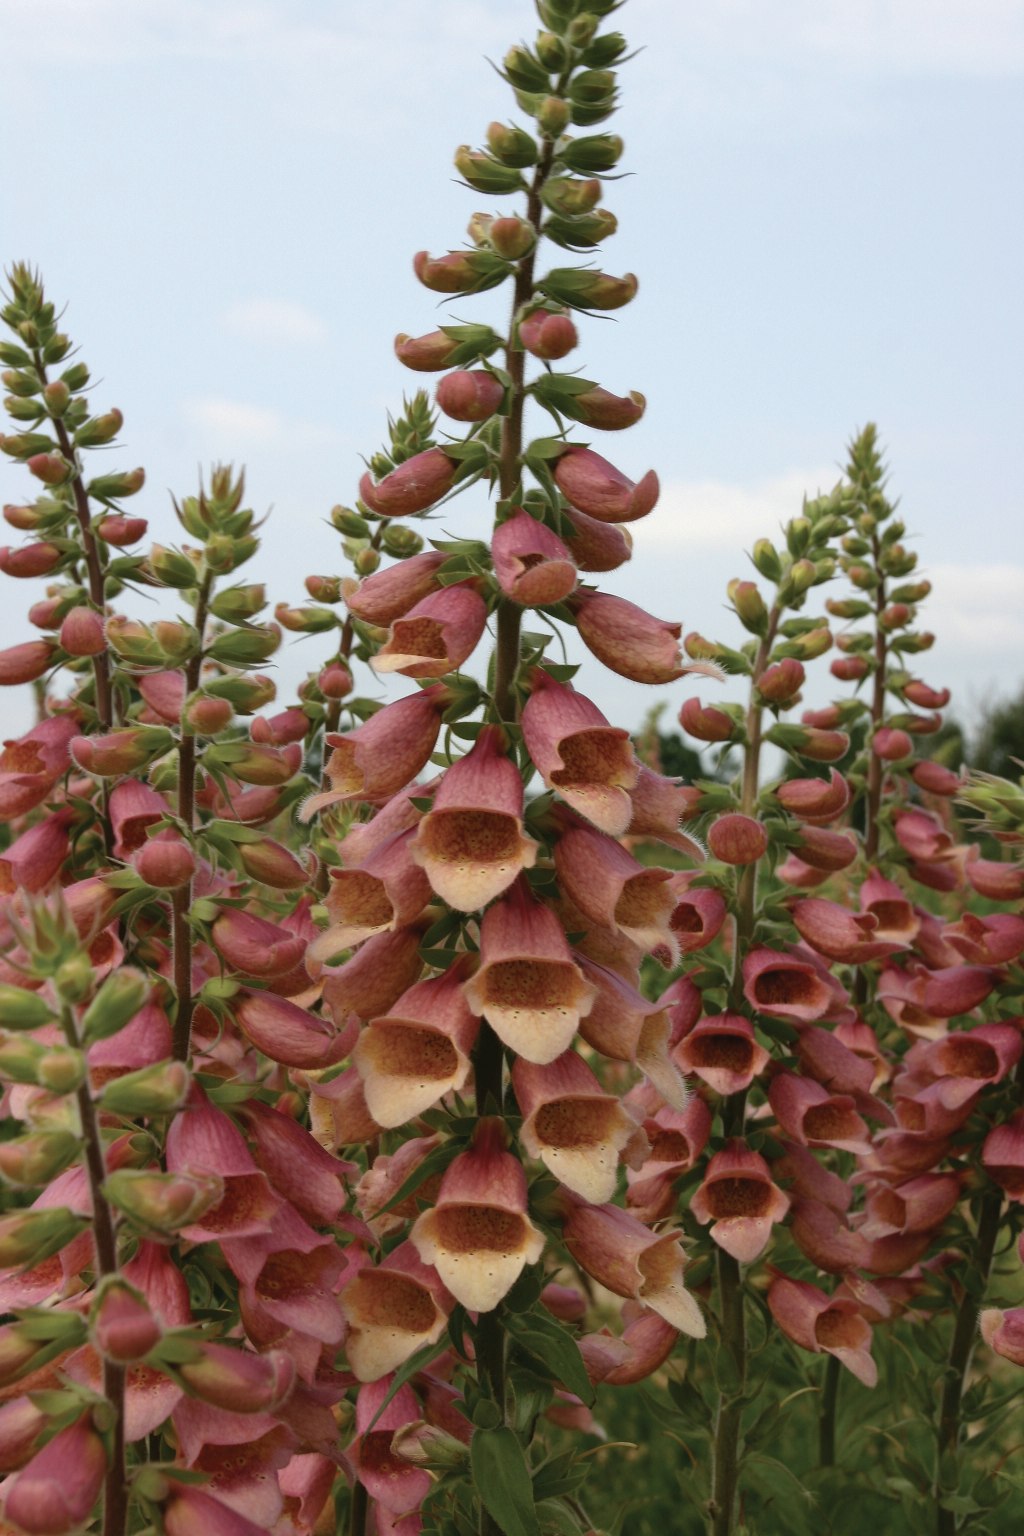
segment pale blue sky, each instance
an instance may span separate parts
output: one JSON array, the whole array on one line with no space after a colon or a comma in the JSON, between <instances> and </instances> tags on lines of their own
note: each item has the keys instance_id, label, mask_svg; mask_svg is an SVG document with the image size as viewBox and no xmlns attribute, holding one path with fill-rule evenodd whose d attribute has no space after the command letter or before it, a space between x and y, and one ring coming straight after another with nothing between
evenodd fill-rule
<instances>
[{"instance_id":1,"label":"pale blue sky","mask_svg":"<svg viewBox=\"0 0 1024 1536\"><path fill-rule=\"evenodd\" d=\"M622 71L626 179L606 188L621 229L602 254L608 271L638 273L641 296L612 323L585 319L576 363L616 392L643 389L649 413L630 433L605 436L602 451L633 475L655 466L665 487L657 512L637 527L635 560L606 585L691 628L734 639L720 601L728 576L747 573L741 550L797 510L801 493L830 485L850 432L874 417L889 448L895 490L937 593L926 613L941 640L919 669L927 681L954 685L962 715L1024 674L1024 541L1019 457L1024 319L1020 266L1024 235L1024 3L1003 0L628 0L617 21L641 54ZM324 517L333 503L353 499L363 453L381 441L386 411L417 383L390 351L395 331L426 332L446 317L411 275L411 253L461 245L470 212L494 205L454 183L450 155L459 142L479 143L488 120L515 112L511 94L484 61L535 30L528 0L177 0L0 0L5 67L0 255L37 262L98 378L97 404L121 406L126 418L124 464L145 463L150 483L138 502L157 538L173 538L166 492L192 489L198 464L219 456L247 462L253 504L275 507L255 569L279 599L300 600L305 572L341 570ZM633 725L655 694L586 669L585 680L622 724ZM0 643L13 643L36 588L4 582ZM478 492L446 508L443 527L480 535L487 515ZM281 657L282 695L323 650L315 638ZM460 318L503 317L505 293L455 303ZM22 500L27 477L3 461L0 495ZM684 682L660 692L675 708L691 687Z\"/></svg>"}]
</instances>

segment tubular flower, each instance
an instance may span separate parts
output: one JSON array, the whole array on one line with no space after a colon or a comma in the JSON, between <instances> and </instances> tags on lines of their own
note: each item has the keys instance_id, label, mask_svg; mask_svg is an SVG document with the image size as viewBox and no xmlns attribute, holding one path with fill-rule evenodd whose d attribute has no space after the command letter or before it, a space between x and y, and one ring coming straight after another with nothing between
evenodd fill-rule
<instances>
[{"instance_id":1,"label":"tubular flower","mask_svg":"<svg viewBox=\"0 0 1024 1536\"><path fill-rule=\"evenodd\" d=\"M748 1002L757 1012L798 1023L815 1022L828 1016L833 1003L832 991L812 964L794 956L762 947L753 950L743 961L744 995Z\"/></svg>"},{"instance_id":2,"label":"tubular flower","mask_svg":"<svg viewBox=\"0 0 1024 1536\"><path fill-rule=\"evenodd\" d=\"M755 1040L752 1023L744 1016L727 1012L715 1016L703 1018L673 1047L672 1058L684 1074L694 1074L720 1095L727 1095L745 1090L764 1069L770 1059L769 1052Z\"/></svg>"},{"instance_id":3,"label":"tubular flower","mask_svg":"<svg viewBox=\"0 0 1024 1536\"><path fill-rule=\"evenodd\" d=\"M616 838L625 832L635 814L629 792L636 786L640 771L627 730L612 727L596 705L567 684L561 684L540 668L532 675L530 696L523 710L522 727L527 750L548 788L556 790L569 805L602 831Z\"/></svg>"},{"instance_id":4,"label":"tubular flower","mask_svg":"<svg viewBox=\"0 0 1024 1536\"><path fill-rule=\"evenodd\" d=\"M685 1288L683 1280L685 1261L677 1233L654 1234L632 1214L612 1205L588 1205L571 1195L566 1196L563 1235L571 1255L591 1277L615 1294L641 1301L675 1328L691 1337L702 1338L706 1333L706 1323L697 1302Z\"/></svg>"},{"instance_id":5,"label":"tubular flower","mask_svg":"<svg viewBox=\"0 0 1024 1536\"><path fill-rule=\"evenodd\" d=\"M676 943L669 924L674 905L668 870L643 866L612 838L581 824L564 830L555 847L555 863L560 886L590 922L619 931L646 952L663 945L675 959L677 954Z\"/></svg>"},{"instance_id":6,"label":"tubular flower","mask_svg":"<svg viewBox=\"0 0 1024 1536\"><path fill-rule=\"evenodd\" d=\"M524 881L519 879L505 898L488 908L481 927L480 967L466 985L467 1002L475 1014L484 1016L502 1042L528 1062L545 1065L562 1055L573 1039L580 1022L592 1009L596 991L573 958L561 926L552 910L534 899Z\"/></svg>"},{"instance_id":7,"label":"tubular flower","mask_svg":"<svg viewBox=\"0 0 1024 1536\"><path fill-rule=\"evenodd\" d=\"M500 1120L480 1120L471 1149L457 1156L444 1174L434 1207L418 1216L409 1237L424 1263L433 1265L451 1294L467 1309L483 1312L493 1310L515 1283L525 1265L538 1262L544 1247L544 1237L527 1218L526 1180L521 1164L505 1149L504 1126Z\"/></svg>"},{"instance_id":8,"label":"tubular flower","mask_svg":"<svg viewBox=\"0 0 1024 1536\"><path fill-rule=\"evenodd\" d=\"M620 524L604 523L570 507L563 512L564 524L562 535L579 570L591 573L611 571L626 563L632 556L632 538L627 528Z\"/></svg>"},{"instance_id":9,"label":"tubular flower","mask_svg":"<svg viewBox=\"0 0 1024 1536\"><path fill-rule=\"evenodd\" d=\"M365 723L344 736L328 735L324 741L333 749L324 768L331 790L310 797L303 805L301 818L308 821L317 812L336 803L347 801L386 800L401 790L422 770L434 748L440 728L440 716L451 700L446 687L436 684L376 711Z\"/></svg>"},{"instance_id":10,"label":"tubular flower","mask_svg":"<svg viewBox=\"0 0 1024 1536\"><path fill-rule=\"evenodd\" d=\"M406 1241L391 1251L377 1267L365 1266L341 1290L340 1303L349 1329L345 1346L349 1362L359 1382L376 1381L399 1367L423 1346L437 1341L444 1329L454 1301L434 1269L422 1262L413 1243Z\"/></svg>"},{"instance_id":11,"label":"tubular flower","mask_svg":"<svg viewBox=\"0 0 1024 1536\"><path fill-rule=\"evenodd\" d=\"M481 730L471 751L446 771L435 795L431 811L420 821L410 847L413 859L423 868L435 893L459 911L474 911L486 905L510 886L523 869L534 867L538 845L522 831L523 788L519 770L506 754L504 734L499 727L488 726Z\"/></svg>"},{"instance_id":12,"label":"tubular flower","mask_svg":"<svg viewBox=\"0 0 1024 1536\"><path fill-rule=\"evenodd\" d=\"M458 669L476 647L484 630L487 614L486 605L472 584L462 583L430 592L402 616L393 621L388 639L370 660L377 673L398 672L417 679L434 678Z\"/></svg>"},{"instance_id":13,"label":"tubular flower","mask_svg":"<svg viewBox=\"0 0 1024 1536\"><path fill-rule=\"evenodd\" d=\"M818 1288L808 1283L780 1277L773 1282L768 1294L768 1304L775 1320L789 1338L806 1350L831 1354L850 1370L865 1386L872 1387L877 1383L877 1368L871 1356L871 1329L854 1300L828 1296Z\"/></svg>"},{"instance_id":14,"label":"tubular flower","mask_svg":"<svg viewBox=\"0 0 1024 1536\"><path fill-rule=\"evenodd\" d=\"M772 1224L783 1219L789 1208L789 1199L772 1181L767 1163L760 1155L733 1140L710 1159L702 1183L691 1199L690 1209L701 1224L712 1223L710 1234L713 1240L740 1263L752 1263L763 1253L770 1239Z\"/></svg>"},{"instance_id":15,"label":"tubular flower","mask_svg":"<svg viewBox=\"0 0 1024 1536\"><path fill-rule=\"evenodd\" d=\"M66 1536L81 1529L98 1499L107 1467L107 1458L103 1441L93 1425L91 1414L87 1412L73 1424L57 1433L27 1464L7 1491L4 1507L5 1520L29 1536Z\"/></svg>"},{"instance_id":16,"label":"tubular flower","mask_svg":"<svg viewBox=\"0 0 1024 1536\"><path fill-rule=\"evenodd\" d=\"M376 1122L387 1129L401 1125L432 1106L450 1090L463 1088L469 1076L471 1051L480 1025L465 1001L462 984L465 973L465 962L456 961L443 975L416 984L398 999L389 1015L373 1019L360 1036L352 1055L363 1082L367 1105Z\"/></svg>"},{"instance_id":17,"label":"tubular flower","mask_svg":"<svg viewBox=\"0 0 1024 1536\"><path fill-rule=\"evenodd\" d=\"M680 649L681 624L659 620L626 599L588 590L576 593L569 603L582 640L595 656L612 671L633 681L650 684L666 684L680 677L684 670Z\"/></svg>"},{"instance_id":18,"label":"tubular flower","mask_svg":"<svg viewBox=\"0 0 1024 1536\"><path fill-rule=\"evenodd\" d=\"M392 931L414 921L430 901L431 889L427 876L413 857L411 847L414 831L409 829L373 848L363 863L355 867L331 870L329 887L325 901L331 925L310 945L309 952L314 960L324 960L379 933Z\"/></svg>"},{"instance_id":19,"label":"tubular flower","mask_svg":"<svg viewBox=\"0 0 1024 1536\"><path fill-rule=\"evenodd\" d=\"M633 1163L647 1151L646 1137L616 1096L604 1093L595 1075L580 1056L569 1050L547 1065L534 1065L521 1059L512 1066L512 1083L524 1120L520 1135L524 1150L544 1163L548 1170L569 1189L591 1203L602 1203L614 1197L620 1153Z\"/></svg>"},{"instance_id":20,"label":"tubular flower","mask_svg":"<svg viewBox=\"0 0 1024 1536\"><path fill-rule=\"evenodd\" d=\"M602 522L625 523L636 521L647 515L657 503L660 488L657 475L651 470L637 484L631 481L600 455L587 448L571 446L558 460L554 472L555 482L571 505L579 511Z\"/></svg>"},{"instance_id":21,"label":"tubular flower","mask_svg":"<svg viewBox=\"0 0 1024 1536\"><path fill-rule=\"evenodd\" d=\"M454 487L457 464L439 448L430 448L408 459L375 484L368 472L360 480L360 497L372 511L386 517L407 516L424 510L443 498Z\"/></svg>"},{"instance_id":22,"label":"tubular flower","mask_svg":"<svg viewBox=\"0 0 1024 1536\"><path fill-rule=\"evenodd\" d=\"M857 1112L852 1098L845 1095L832 1095L816 1081L787 1072L780 1072L773 1080L769 1089L769 1101L782 1130L800 1144L815 1147L828 1146L866 1156L872 1150L869 1129Z\"/></svg>"},{"instance_id":23,"label":"tubular flower","mask_svg":"<svg viewBox=\"0 0 1024 1536\"><path fill-rule=\"evenodd\" d=\"M522 509L496 527L492 540L491 551L496 578L504 594L518 604L529 607L543 606L560 602L575 590L578 578L576 566L569 550L559 537L544 524Z\"/></svg>"},{"instance_id":24,"label":"tubular flower","mask_svg":"<svg viewBox=\"0 0 1024 1536\"><path fill-rule=\"evenodd\" d=\"M364 622L386 628L439 587L437 576L447 557L442 551L427 550L368 576L346 595L345 601L349 611Z\"/></svg>"}]
</instances>

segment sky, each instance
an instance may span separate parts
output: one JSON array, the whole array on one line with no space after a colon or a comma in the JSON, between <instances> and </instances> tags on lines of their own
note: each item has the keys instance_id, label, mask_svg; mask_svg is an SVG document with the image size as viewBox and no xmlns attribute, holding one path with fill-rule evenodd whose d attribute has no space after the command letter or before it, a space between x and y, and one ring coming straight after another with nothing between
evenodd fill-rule
<instances>
[{"instance_id":1,"label":"sky","mask_svg":"<svg viewBox=\"0 0 1024 1536\"><path fill-rule=\"evenodd\" d=\"M624 179L608 182L604 199L621 224L600 255L606 271L639 275L639 298L612 319L583 319L572 363L616 393L642 389L649 407L641 424L593 443L633 478L654 466L664 487L657 510L634 528L635 558L602 586L701 633L735 644L739 627L723 608L726 581L753 573L743 552L837 479L850 435L876 420L910 538L935 589L921 619L938 637L919 674L954 689L954 712L968 722L1024 680L1024 486L1017 457L1024 406L1024 180L1024 0L628 0L615 20L640 53L621 70L622 109L608 126L625 137ZM145 465L148 486L133 504L162 543L176 538L169 497L193 491L200 467L222 459L246 464L251 505L270 515L252 571L276 600L302 601L304 575L344 571L328 510L354 499L362 460L384 440L387 412L428 376L409 374L392 355L395 332L422 333L453 317L504 324L505 291L456 301L447 312L412 276L411 254L460 247L470 213L499 205L456 184L451 155L459 143L481 144L487 122L518 115L512 95L488 64L537 27L527 0L143 0L0 0L5 59L0 260L37 264L96 378L96 408L124 410L123 448L102 467ZM736 694L704 679L655 690L623 682L588 661L579 680L615 721L633 728L655 702L674 712L690 692L713 702ZM448 505L430 532L486 537L490 517L480 489ZM318 638L289 643L277 656L281 700L325 652ZM23 614L39 590L4 580L0 645L26 639ZM31 481L4 459L0 498L25 500ZM29 723L29 699L8 695L6 731Z\"/></svg>"}]
</instances>

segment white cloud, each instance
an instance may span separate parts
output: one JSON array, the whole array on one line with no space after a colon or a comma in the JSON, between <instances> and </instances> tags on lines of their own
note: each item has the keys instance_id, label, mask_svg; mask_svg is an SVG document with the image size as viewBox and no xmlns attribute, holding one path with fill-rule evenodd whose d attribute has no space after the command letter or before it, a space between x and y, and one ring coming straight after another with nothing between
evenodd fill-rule
<instances>
[{"instance_id":1,"label":"white cloud","mask_svg":"<svg viewBox=\"0 0 1024 1536\"><path fill-rule=\"evenodd\" d=\"M923 626L934 631L945 654L956 653L1001 658L1006 670L1015 672L1024 649L1024 566L1011 564L980 564L959 563L930 566L924 572L932 582L933 591L921 613Z\"/></svg>"},{"instance_id":2,"label":"white cloud","mask_svg":"<svg viewBox=\"0 0 1024 1536\"><path fill-rule=\"evenodd\" d=\"M299 344L315 344L324 340L328 330L321 317L303 304L289 300L266 298L257 298L233 303L220 316L221 325L232 334L242 339L278 345Z\"/></svg>"},{"instance_id":3,"label":"white cloud","mask_svg":"<svg viewBox=\"0 0 1024 1536\"><path fill-rule=\"evenodd\" d=\"M261 448L271 450L304 448L338 442L341 434L326 425L292 421L275 409L218 397L202 397L185 401L184 413L190 425L197 429L221 458Z\"/></svg>"},{"instance_id":4,"label":"white cloud","mask_svg":"<svg viewBox=\"0 0 1024 1536\"><path fill-rule=\"evenodd\" d=\"M776 536L780 526L799 513L804 497L830 490L840 478L839 468L826 466L815 469L795 470L747 485L712 480L699 482L671 482L663 488L656 511L641 524L637 536L641 543L676 549L681 553L717 551L734 552L750 548L755 538Z\"/></svg>"}]
</instances>

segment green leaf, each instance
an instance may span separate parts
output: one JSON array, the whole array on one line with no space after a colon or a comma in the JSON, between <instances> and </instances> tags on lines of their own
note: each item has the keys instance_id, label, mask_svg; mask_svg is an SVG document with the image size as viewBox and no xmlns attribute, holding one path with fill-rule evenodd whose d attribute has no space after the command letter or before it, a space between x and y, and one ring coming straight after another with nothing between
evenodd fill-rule
<instances>
[{"instance_id":1,"label":"green leaf","mask_svg":"<svg viewBox=\"0 0 1024 1536\"><path fill-rule=\"evenodd\" d=\"M544 1372L586 1403L593 1403L595 1395L585 1368L579 1348L573 1336L553 1318L538 1311L524 1316L513 1313L507 1314L506 1322L508 1330L515 1342L543 1367Z\"/></svg>"},{"instance_id":2,"label":"green leaf","mask_svg":"<svg viewBox=\"0 0 1024 1536\"><path fill-rule=\"evenodd\" d=\"M470 1449L473 1484L486 1512L494 1519L505 1536L541 1536L535 1510L531 1477L522 1447L512 1430L505 1427L491 1429L477 1429L472 1437Z\"/></svg>"}]
</instances>

